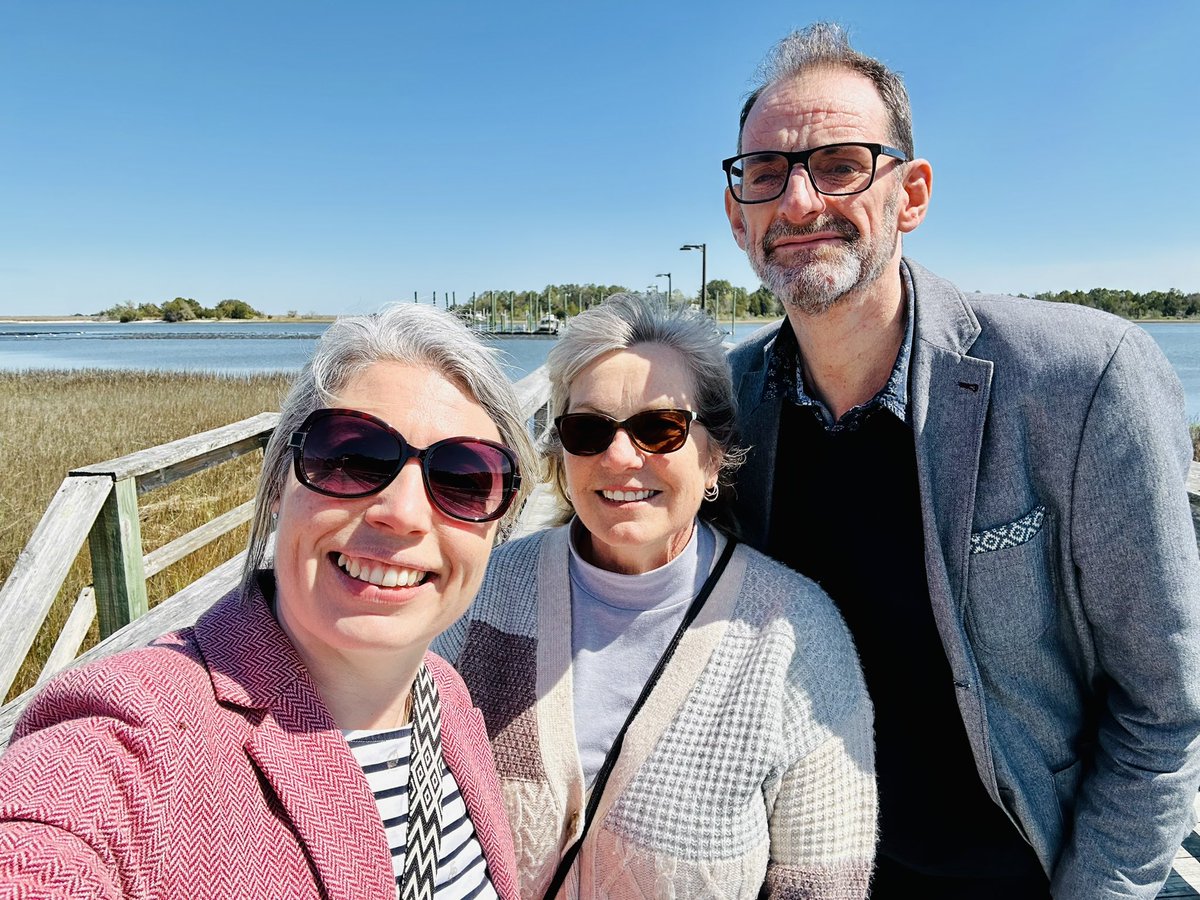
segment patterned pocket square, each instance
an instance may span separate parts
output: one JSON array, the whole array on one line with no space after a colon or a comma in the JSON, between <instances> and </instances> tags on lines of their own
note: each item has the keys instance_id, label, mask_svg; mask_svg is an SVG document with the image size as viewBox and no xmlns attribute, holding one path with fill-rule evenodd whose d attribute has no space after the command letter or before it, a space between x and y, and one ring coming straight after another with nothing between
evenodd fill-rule
<instances>
[{"instance_id":1,"label":"patterned pocket square","mask_svg":"<svg viewBox=\"0 0 1200 900\"><path fill-rule=\"evenodd\" d=\"M1041 528L1046 510L1044 505L1038 505L1028 513L1015 521L978 532L972 533L970 540L970 554L990 552L1015 547L1032 540Z\"/></svg>"}]
</instances>

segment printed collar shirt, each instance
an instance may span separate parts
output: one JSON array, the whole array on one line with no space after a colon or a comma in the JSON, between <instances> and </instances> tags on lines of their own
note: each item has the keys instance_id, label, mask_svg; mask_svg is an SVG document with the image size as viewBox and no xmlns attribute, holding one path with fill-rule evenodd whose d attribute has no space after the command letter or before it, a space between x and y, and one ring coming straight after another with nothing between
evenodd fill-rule
<instances>
[{"instance_id":1,"label":"printed collar shirt","mask_svg":"<svg viewBox=\"0 0 1200 900\"><path fill-rule=\"evenodd\" d=\"M789 320L785 317L771 351L764 380L762 399L767 402L781 399L796 406L809 408L822 420L828 432L855 431L875 409L887 410L903 422L908 422L908 384L914 332L914 294L911 275L907 264L901 261L900 271L905 300L905 330L893 369L883 388L867 402L849 410L839 419L835 419L827 405L809 393L805 385L798 344Z\"/></svg>"}]
</instances>

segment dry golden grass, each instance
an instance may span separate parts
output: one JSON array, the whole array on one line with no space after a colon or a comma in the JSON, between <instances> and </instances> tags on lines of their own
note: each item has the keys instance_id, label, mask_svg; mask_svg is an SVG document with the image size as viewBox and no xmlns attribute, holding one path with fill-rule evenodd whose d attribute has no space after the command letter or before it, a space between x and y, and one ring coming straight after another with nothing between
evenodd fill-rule
<instances>
[{"instance_id":1,"label":"dry golden grass","mask_svg":"<svg viewBox=\"0 0 1200 900\"><path fill-rule=\"evenodd\" d=\"M0 583L5 579L69 470L140 450L279 408L291 378L282 375L236 376L232 375L86 371L0 373ZM142 496L139 501L144 552L149 552L252 497L262 455L256 452ZM78 593L92 579L86 545L70 574L8 698L32 686ZM248 529L244 526L154 576L148 584L151 606L244 549ZM98 639L95 625L84 647Z\"/></svg>"}]
</instances>

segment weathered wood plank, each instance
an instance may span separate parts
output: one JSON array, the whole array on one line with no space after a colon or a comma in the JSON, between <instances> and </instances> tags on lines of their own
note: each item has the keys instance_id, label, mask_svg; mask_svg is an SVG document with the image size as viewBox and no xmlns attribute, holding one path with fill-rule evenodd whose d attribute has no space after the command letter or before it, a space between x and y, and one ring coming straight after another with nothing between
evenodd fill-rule
<instances>
[{"instance_id":1,"label":"weathered wood plank","mask_svg":"<svg viewBox=\"0 0 1200 900\"><path fill-rule=\"evenodd\" d=\"M561 520L562 510L556 497L547 483L539 483L534 489L509 537L510 540L525 536L558 524Z\"/></svg>"},{"instance_id":2,"label":"weathered wood plank","mask_svg":"<svg viewBox=\"0 0 1200 900\"><path fill-rule=\"evenodd\" d=\"M247 501L201 526L147 554L143 561L145 576L149 578L252 518L255 501Z\"/></svg>"},{"instance_id":3,"label":"weathered wood plank","mask_svg":"<svg viewBox=\"0 0 1200 900\"><path fill-rule=\"evenodd\" d=\"M28 542L17 558L8 579L0 589L0 681L0 699L7 693L35 639L51 606L86 538L97 513L111 492L112 480L106 477L68 477L59 488Z\"/></svg>"},{"instance_id":4,"label":"weathered wood plank","mask_svg":"<svg viewBox=\"0 0 1200 900\"><path fill-rule=\"evenodd\" d=\"M532 433L536 441L551 423L547 420L550 391L550 384L544 365L528 375L514 385L522 411L526 419L532 421Z\"/></svg>"},{"instance_id":5,"label":"weathered wood plank","mask_svg":"<svg viewBox=\"0 0 1200 900\"><path fill-rule=\"evenodd\" d=\"M75 470L72 474L107 474L117 481L127 478L137 478L140 494L251 451L265 443L278 420L278 413L263 413L248 419L125 456Z\"/></svg>"},{"instance_id":6,"label":"weathered wood plank","mask_svg":"<svg viewBox=\"0 0 1200 900\"><path fill-rule=\"evenodd\" d=\"M1171 873L1158 898L1200 898L1200 862L1197 858L1200 854L1200 833L1193 829L1184 840L1176 855ZM1195 814L1200 818L1200 795L1194 803Z\"/></svg>"},{"instance_id":7,"label":"weathered wood plank","mask_svg":"<svg viewBox=\"0 0 1200 900\"><path fill-rule=\"evenodd\" d=\"M243 552L214 569L198 580L158 605L143 616L92 648L65 667L69 669L130 648L144 646L163 634L192 624L209 606L239 583L245 556ZM37 688L22 694L0 709L0 749L6 746L13 727L22 710Z\"/></svg>"},{"instance_id":8,"label":"weathered wood plank","mask_svg":"<svg viewBox=\"0 0 1200 900\"><path fill-rule=\"evenodd\" d=\"M146 613L148 607L136 487L133 477L117 481L96 518L89 537L97 611L102 637L107 637Z\"/></svg>"},{"instance_id":9,"label":"weathered wood plank","mask_svg":"<svg viewBox=\"0 0 1200 900\"><path fill-rule=\"evenodd\" d=\"M521 408L526 417L531 417L541 409L548 402L550 394L550 383L544 365L514 384L514 388Z\"/></svg>"},{"instance_id":10,"label":"weathered wood plank","mask_svg":"<svg viewBox=\"0 0 1200 900\"><path fill-rule=\"evenodd\" d=\"M42 668L36 683L40 684L69 665L76 657L96 615L95 590L89 585L82 590L67 620L64 624L53 648Z\"/></svg>"},{"instance_id":11,"label":"weathered wood plank","mask_svg":"<svg viewBox=\"0 0 1200 900\"><path fill-rule=\"evenodd\" d=\"M218 447L190 459L137 478L138 493L143 494L249 453L261 450L269 440L271 432L267 431L261 434L230 444Z\"/></svg>"}]
</instances>

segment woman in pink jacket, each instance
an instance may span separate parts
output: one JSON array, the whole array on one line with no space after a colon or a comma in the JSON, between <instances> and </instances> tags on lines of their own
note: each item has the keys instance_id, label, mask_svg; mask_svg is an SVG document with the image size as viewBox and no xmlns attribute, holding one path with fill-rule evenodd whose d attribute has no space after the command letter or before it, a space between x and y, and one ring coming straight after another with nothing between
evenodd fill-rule
<instances>
[{"instance_id":1,"label":"woman in pink jacket","mask_svg":"<svg viewBox=\"0 0 1200 900\"><path fill-rule=\"evenodd\" d=\"M69 671L50 683L28 706L0 763L0 895L7 897L195 898L216 897L428 898L516 896L512 845L482 718L453 669L427 650L431 640L460 615L476 592L498 531L510 525L522 499L520 468L533 471L532 450L512 387L488 351L451 316L418 306L395 306L372 316L341 319L330 327L290 393L266 451L244 581L190 627L136 650Z\"/></svg>"}]
</instances>

